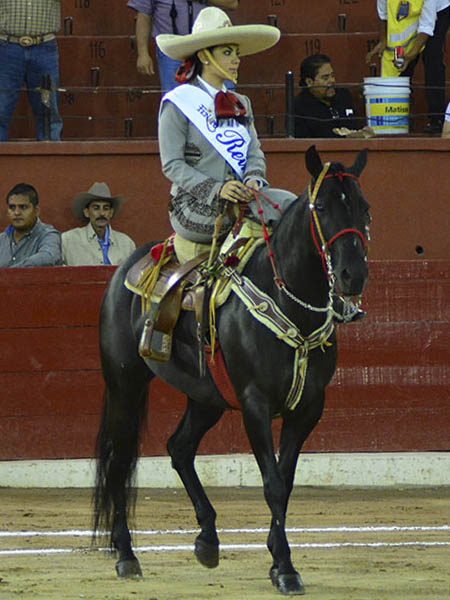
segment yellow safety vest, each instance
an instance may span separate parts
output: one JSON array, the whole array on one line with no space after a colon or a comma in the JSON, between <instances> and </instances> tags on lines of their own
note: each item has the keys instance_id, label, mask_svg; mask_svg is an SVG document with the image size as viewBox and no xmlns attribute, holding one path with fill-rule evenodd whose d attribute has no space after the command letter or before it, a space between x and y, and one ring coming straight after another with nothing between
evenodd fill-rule
<instances>
[{"instance_id":1,"label":"yellow safety vest","mask_svg":"<svg viewBox=\"0 0 450 600\"><path fill-rule=\"evenodd\" d=\"M400 72L393 64L394 52L394 48L402 46L406 53L412 46L417 35L418 24L424 1L425 0L387 0L387 9L388 13L387 26L387 48L383 54L382 61L382 77L394 77L399 76Z\"/></svg>"}]
</instances>

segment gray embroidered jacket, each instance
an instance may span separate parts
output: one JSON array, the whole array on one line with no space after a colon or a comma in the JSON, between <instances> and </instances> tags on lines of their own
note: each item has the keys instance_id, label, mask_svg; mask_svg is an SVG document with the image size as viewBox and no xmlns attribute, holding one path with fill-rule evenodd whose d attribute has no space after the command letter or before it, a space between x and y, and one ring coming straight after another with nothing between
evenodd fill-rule
<instances>
[{"instance_id":1,"label":"gray embroidered jacket","mask_svg":"<svg viewBox=\"0 0 450 600\"><path fill-rule=\"evenodd\" d=\"M159 118L159 147L163 173L172 182L169 212L170 221L174 231L187 240L200 243L209 243L212 238L216 218L223 208L223 203L216 198L225 180L238 178L231 167L210 144L199 131L171 101L164 101L161 106ZM247 162L243 179L244 183L251 178L258 179L263 185L267 185L265 159L255 130L250 100L245 95L235 94L244 105L247 111L247 119L245 124L251 139L248 150ZM230 218L225 214L220 234L222 238L232 226ZM193 84L202 87L197 79Z\"/></svg>"}]
</instances>

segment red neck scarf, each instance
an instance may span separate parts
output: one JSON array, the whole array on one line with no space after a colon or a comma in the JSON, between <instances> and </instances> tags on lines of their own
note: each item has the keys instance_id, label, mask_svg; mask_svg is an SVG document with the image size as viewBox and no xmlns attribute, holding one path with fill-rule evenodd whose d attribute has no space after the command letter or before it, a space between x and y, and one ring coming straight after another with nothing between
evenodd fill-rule
<instances>
[{"instance_id":1,"label":"red neck scarf","mask_svg":"<svg viewBox=\"0 0 450 600\"><path fill-rule=\"evenodd\" d=\"M215 111L217 119L224 118L235 118L245 116L247 111L242 103L233 93L220 91L215 95Z\"/></svg>"}]
</instances>

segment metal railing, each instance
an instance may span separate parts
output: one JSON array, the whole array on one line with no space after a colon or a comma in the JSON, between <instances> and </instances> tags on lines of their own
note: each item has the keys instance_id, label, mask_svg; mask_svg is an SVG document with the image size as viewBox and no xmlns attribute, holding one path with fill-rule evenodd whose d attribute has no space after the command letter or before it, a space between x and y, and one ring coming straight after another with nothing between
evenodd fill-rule
<instances>
[{"instance_id":1,"label":"metal railing","mask_svg":"<svg viewBox=\"0 0 450 600\"><path fill-rule=\"evenodd\" d=\"M56 90L59 95L59 110L64 122L64 139L149 139L157 137L157 116L161 91L157 86L137 87L107 87L99 86L98 75L93 67L91 71L91 87L61 87ZM237 91L257 98L253 104L259 106L254 113L256 127L260 137L295 137L295 123L300 119L316 120L312 117L295 115L294 102L296 93L293 72L287 71L284 84L242 84L237 87ZM44 125L44 139L50 139L50 98L52 90L49 76L44 76L37 91L41 94L42 114ZM352 116L349 120L357 122L362 128L366 123L366 116L364 112L364 83L349 83L342 86L351 90L356 103L356 117ZM408 119L412 131L416 122L428 119L428 114L414 110L415 99L420 96L423 105L425 84L411 84L411 108ZM13 139L31 138L20 133L25 129L24 122L31 122L31 115L13 116L12 123L19 135L13 135ZM10 93L10 90L0 90L0 93ZM332 117L326 121L333 121Z\"/></svg>"}]
</instances>

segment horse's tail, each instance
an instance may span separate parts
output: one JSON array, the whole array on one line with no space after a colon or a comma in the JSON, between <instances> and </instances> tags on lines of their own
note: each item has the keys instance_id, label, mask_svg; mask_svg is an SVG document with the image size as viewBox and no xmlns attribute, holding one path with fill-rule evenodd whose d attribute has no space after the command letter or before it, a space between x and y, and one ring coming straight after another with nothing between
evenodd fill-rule
<instances>
[{"instance_id":1,"label":"horse's tail","mask_svg":"<svg viewBox=\"0 0 450 600\"><path fill-rule=\"evenodd\" d=\"M114 544L112 539L116 504L126 507L126 515L127 519L134 516L136 497L135 479L140 435L143 425L146 421L147 407L147 386L143 391L135 406L129 405L125 411L120 411L113 403L108 388L105 390L101 421L97 436L95 449L96 459L96 469L95 486L93 496L93 528L92 543L96 541L98 536L109 534L109 543L112 549Z\"/></svg>"}]
</instances>

